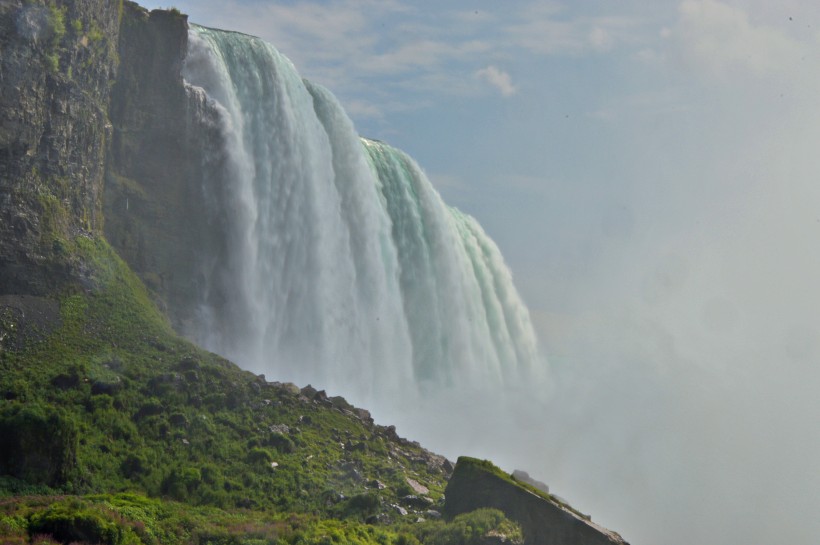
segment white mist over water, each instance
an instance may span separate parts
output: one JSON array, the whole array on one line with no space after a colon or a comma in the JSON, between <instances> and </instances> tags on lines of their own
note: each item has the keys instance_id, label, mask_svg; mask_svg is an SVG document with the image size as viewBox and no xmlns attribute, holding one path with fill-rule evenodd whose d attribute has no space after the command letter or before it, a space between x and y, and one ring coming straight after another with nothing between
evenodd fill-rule
<instances>
[{"instance_id":1,"label":"white mist over water","mask_svg":"<svg viewBox=\"0 0 820 545\"><path fill-rule=\"evenodd\" d=\"M217 233L225 239L223 256L204 266L199 321L190 333L198 343L272 379L315 385L372 410L379 421L398 424L400 433L418 439L437 437L444 442L427 445L453 456L461 451L452 438L463 434L480 415L470 410L451 410L459 405L472 406L483 398L484 422L506 409L525 385L543 386L547 374L528 315L496 246L472 218L446 206L418 166L404 154L380 142L361 139L331 93L300 78L290 62L269 45L251 36L191 26L184 77L192 92L205 93L218 121L221 141L215 153L213 180L206 180L203 191L211 195Z\"/></svg>"},{"instance_id":2,"label":"white mist over water","mask_svg":"<svg viewBox=\"0 0 820 545\"><path fill-rule=\"evenodd\" d=\"M493 395L451 404L447 410L489 419L475 430L451 429L462 437L428 440L400 423L399 431L439 451L442 444L459 444L456 452L489 457L507 469L524 468L595 519L621 532L634 545L787 543L814 545L820 532L820 429L816 424L820 386L820 312L818 223L820 163L816 152L818 126L818 3L694 0L651 3L559 3L537 15L526 1L491 11L499 23L466 31L446 15L455 5L401 11L396 19L385 19L381 7L410 7L412 3L276 3L234 2L227 11L223 2L183 2L198 20L266 36L358 110L357 125L371 135L385 135L420 157L447 201L475 214L498 242L512 266L550 359L552 399L548 409L511 421L483 409ZM429 43L429 36L440 36L445 54L476 37L503 54L506 68L520 92L502 101L461 95L456 79L487 63L486 51L435 64L437 79L419 78L410 45ZM580 31L567 51L544 51L565 33L545 33L540 22ZM603 50L579 51L594 24L609 33ZM406 60L413 66L374 75L374 61ZM496 438L500 430L524 429L511 448ZM547 61L516 45L515 36L551 56ZM428 398L423 410L435 413Z\"/></svg>"}]
</instances>

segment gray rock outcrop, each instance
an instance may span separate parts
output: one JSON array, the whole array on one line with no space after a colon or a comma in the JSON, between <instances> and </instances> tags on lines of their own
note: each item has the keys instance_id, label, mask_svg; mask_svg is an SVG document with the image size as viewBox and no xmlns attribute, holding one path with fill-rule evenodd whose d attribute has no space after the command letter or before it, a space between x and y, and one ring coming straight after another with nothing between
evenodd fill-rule
<instances>
[{"instance_id":1,"label":"gray rock outcrop","mask_svg":"<svg viewBox=\"0 0 820 545\"><path fill-rule=\"evenodd\" d=\"M525 545L626 545L623 539L616 533L594 524L586 517L535 488L528 487L516 481L489 462L461 456L458 461L445 491L445 516L452 517L481 508L495 508L501 510L507 517L520 525L524 535Z\"/></svg>"}]
</instances>

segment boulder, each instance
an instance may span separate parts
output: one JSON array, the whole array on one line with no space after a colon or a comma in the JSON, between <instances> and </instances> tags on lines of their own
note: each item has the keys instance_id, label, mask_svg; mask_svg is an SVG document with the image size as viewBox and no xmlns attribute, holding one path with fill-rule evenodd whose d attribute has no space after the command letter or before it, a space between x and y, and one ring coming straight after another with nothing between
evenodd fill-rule
<instances>
[{"instance_id":1,"label":"boulder","mask_svg":"<svg viewBox=\"0 0 820 545\"><path fill-rule=\"evenodd\" d=\"M310 385L306 385L308 386L303 387L300 392L302 396L303 396L309 399L313 399L316 395L318 391Z\"/></svg>"},{"instance_id":2,"label":"boulder","mask_svg":"<svg viewBox=\"0 0 820 545\"><path fill-rule=\"evenodd\" d=\"M407 477L406 480L407 484L411 487L416 494L421 495L425 495L429 493L429 489L415 480L411 478Z\"/></svg>"},{"instance_id":3,"label":"boulder","mask_svg":"<svg viewBox=\"0 0 820 545\"><path fill-rule=\"evenodd\" d=\"M284 391L289 394L294 395L299 395L300 391L299 387L296 384L289 382L285 383L282 383L280 387Z\"/></svg>"},{"instance_id":4,"label":"boulder","mask_svg":"<svg viewBox=\"0 0 820 545\"><path fill-rule=\"evenodd\" d=\"M406 516L409 512L404 508L396 504L392 504L391 507L401 516Z\"/></svg>"},{"instance_id":5,"label":"boulder","mask_svg":"<svg viewBox=\"0 0 820 545\"><path fill-rule=\"evenodd\" d=\"M368 488L379 490L382 490L386 488L386 485L380 481L375 479L368 482Z\"/></svg>"},{"instance_id":6,"label":"boulder","mask_svg":"<svg viewBox=\"0 0 820 545\"><path fill-rule=\"evenodd\" d=\"M402 504L415 509L427 509L431 507L435 502L430 498L425 496L408 495L401 498Z\"/></svg>"}]
</instances>

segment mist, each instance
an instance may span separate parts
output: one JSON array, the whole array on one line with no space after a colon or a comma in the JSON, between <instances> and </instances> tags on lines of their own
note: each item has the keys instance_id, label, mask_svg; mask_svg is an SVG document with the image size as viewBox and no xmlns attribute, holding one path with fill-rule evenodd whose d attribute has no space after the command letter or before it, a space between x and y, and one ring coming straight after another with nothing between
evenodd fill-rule
<instances>
[{"instance_id":1,"label":"mist","mask_svg":"<svg viewBox=\"0 0 820 545\"><path fill-rule=\"evenodd\" d=\"M306 7L234 3L229 15L222 4L190 3L191 20L261 34L293 58L304 76L327 85L347 108L360 134L391 142L417 159L447 203L475 216L501 249L538 332L549 378L515 389L491 384L462 396L447 388L405 406L370 406L379 424L396 424L399 433L449 457L465 454L491 459L506 470L524 469L594 520L621 533L632 545L815 543L820 532L820 439L818 390L820 386L820 218L819 97L820 7L811 1L689 0L679 1L535 5L525 2L503 8L466 6L458 19L442 8L420 10L401 2L383 3L385 12L344 2L305 3ZM419 40L442 48L407 68L397 62L380 72L385 52L413 52ZM337 14L334 25L318 24L314 11ZM476 86L502 82L496 94Z\"/></svg>"},{"instance_id":2,"label":"mist","mask_svg":"<svg viewBox=\"0 0 820 545\"><path fill-rule=\"evenodd\" d=\"M809 74L783 70L770 79L747 74L730 81L708 77L689 83L685 112L644 113L619 125L610 144L628 166L615 169L595 187L607 200L591 199L571 184L554 188L555 197L575 212L572 237L561 235L560 224L544 220L541 232L559 233L547 242L541 259L526 259L516 279L529 304L552 369L551 395L537 430L521 430L527 447L500 460L523 466L598 521L617 530L633 544L742 543L814 543L820 527L817 515L820 480L820 430L817 425L820 350L819 317L820 238L820 165L815 151L819 124L808 90L817 89ZM680 70L692 59L677 58Z\"/></svg>"}]
</instances>

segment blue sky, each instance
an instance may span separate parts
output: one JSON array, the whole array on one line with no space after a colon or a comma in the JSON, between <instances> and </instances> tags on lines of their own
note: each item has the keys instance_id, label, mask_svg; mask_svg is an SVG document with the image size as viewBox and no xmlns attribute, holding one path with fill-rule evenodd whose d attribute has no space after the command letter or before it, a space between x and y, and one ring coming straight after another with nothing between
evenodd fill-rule
<instances>
[{"instance_id":1,"label":"blue sky","mask_svg":"<svg viewBox=\"0 0 820 545\"><path fill-rule=\"evenodd\" d=\"M502 249L539 330L556 381L554 410L543 418L555 441L531 444L531 458L508 463L526 463L531 473L637 545L656 543L812 543L819 531L820 443L818 388L820 384L820 161L816 143L820 132L820 3L804 0L589 1L585 2L347 0L298 2L199 0L174 2L193 22L263 36L293 61L303 76L329 88L341 101L362 135L387 141L416 157L447 202L475 216ZM162 2L142 2L149 7L169 6Z\"/></svg>"}]
</instances>

